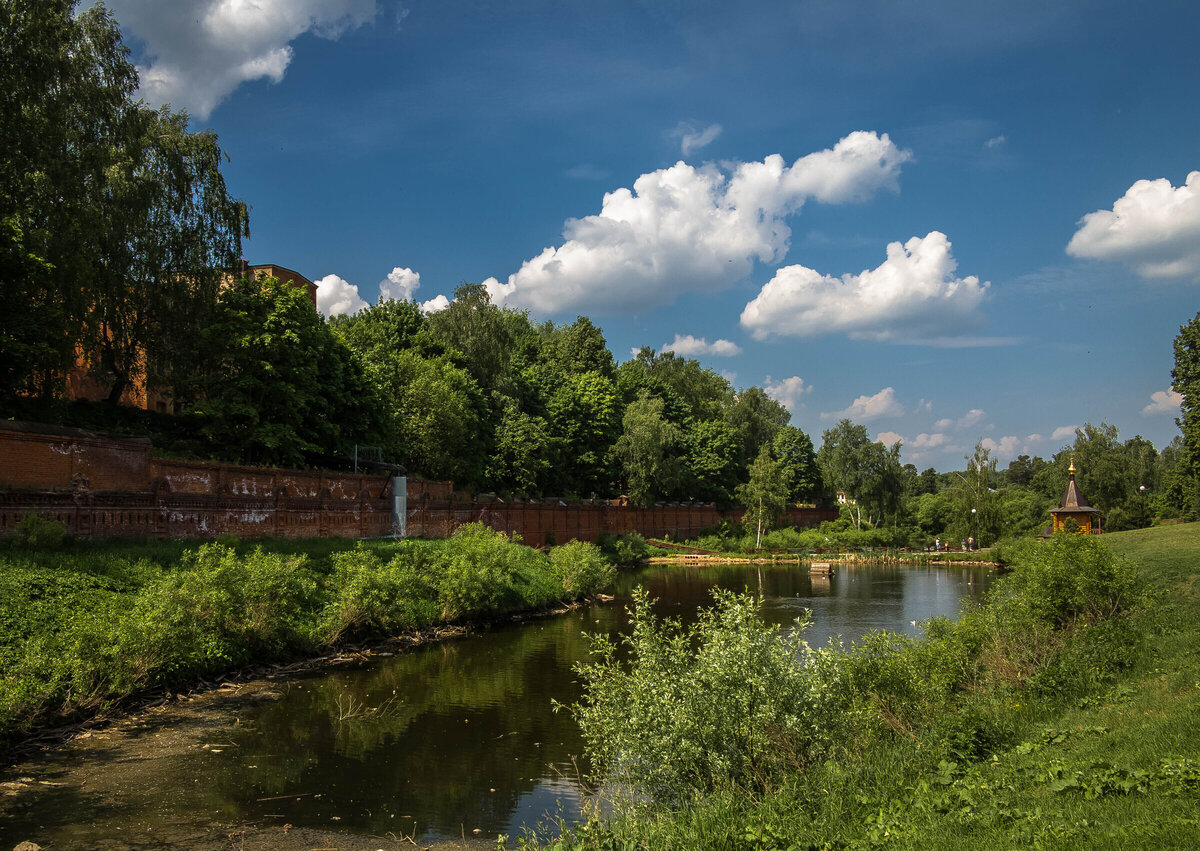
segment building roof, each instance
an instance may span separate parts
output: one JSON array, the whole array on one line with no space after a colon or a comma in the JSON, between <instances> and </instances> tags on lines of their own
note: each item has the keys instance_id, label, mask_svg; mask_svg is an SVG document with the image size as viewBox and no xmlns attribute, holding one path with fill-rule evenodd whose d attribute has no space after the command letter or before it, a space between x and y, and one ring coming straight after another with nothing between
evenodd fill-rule
<instances>
[{"instance_id":1,"label":"building roof","mask_svg":"<svg viewBox=\"0 0 1200 851\"><path fill-rule=\"evenodd\" d=\"M1072 461L1069 470L1069 481L1062 497L1053 513L1100 514L1099 510L1089 505L1079 489L1075 479L1076 470Z\"/></svg>"}]
</instances>

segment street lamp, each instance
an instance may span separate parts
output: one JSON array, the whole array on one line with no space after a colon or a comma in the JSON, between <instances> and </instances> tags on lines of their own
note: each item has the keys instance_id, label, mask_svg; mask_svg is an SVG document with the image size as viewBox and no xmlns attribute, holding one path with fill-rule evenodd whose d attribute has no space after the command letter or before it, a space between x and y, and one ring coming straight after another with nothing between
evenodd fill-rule
<instances>
[{"instance_id":1,"label":"street lamp","mask_svg":"<svg viewBox=\"0 0 1200 851\"><path fill-rule=\"evenodd\" d=\"M972 517L971 524L971 533L970 537L972 544L968 549L973 549L977 544L973 533L976 528L976 523L977 509L973 507L971 510Z\"/></svg>"}]
</instances>

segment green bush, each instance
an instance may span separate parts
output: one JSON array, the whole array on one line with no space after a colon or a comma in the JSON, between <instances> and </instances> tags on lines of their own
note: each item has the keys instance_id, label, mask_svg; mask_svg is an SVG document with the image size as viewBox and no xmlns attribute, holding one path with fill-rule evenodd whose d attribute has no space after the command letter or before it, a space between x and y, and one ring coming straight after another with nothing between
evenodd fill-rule
<instances>
[{"instance_id":1,"label":"green bush","mask_svg":"<svg viewBox=\"0 0 1200 851\"><path fill-rule=\"evenodd\" d=\"M781 768L806 766L824 754L843 699L830 653L808 651L802 639L802 627L783 635L777 627L763 628L756 599L716 590L715 604L687 631L674 621L657 621L644 588L634 593L633 631L621 647L598 637L592 662L577 669L585 684L584 700L570 708L580 727L595 771L620 807L642 802L679 803L694 794L730 784L750 790L761 789Z\"/></svg>"},{"instance_id":2,"label":"green bush","mask_svg":"<svg viewBox=\"0 0 1200 851\"><path fill-rule=\"evenodd\" d=\"M1116 558L1106 546L1094 536L1060 534L1045 542L1028 544L1018 551L1016 569L992 591L996 606L1025 608L1034 617L1060 628L1079 620L1088 623L1115 616L1131 609L1143 601L1144 593L1134 568L1125 560Z\"/></svg>"},{"instance_id":3,"label":"green bush","mask_svg":"<svg viewBox=\"0 0 1200 851\"><path fill-rule=\"evenodd\" d=\"M439 599L443 606L442 617L446 619L462 618L544 605L560 596L545 565L546 556L520 544L518 538L510 539L504 534L477 523L460 526L448 541L436 551L436 564Z\"/></svg>"},{"instance_id":4,"label":"green bush","mask_svg":"<svg viewBox=\"0 0 1200 851\"><path fill-rule=\"evenodd\" d=\"M14 540L19 546L36 551L52 551L60 549L67 533L64 525L61 521L46 520L35 514L25 514L14 528Z\"/></svg>"},{"instance_id":5,"label":"green bush","mask_svg":"<svg viewBox=\"0 0 1200 851\"><path fill-rule=\"evenodd\" d=\"M649 545L645 538L636 532L618 535L602 534L598 541L598 546L615 564L624 566L636 564L640 561L649 557L659 550Z\"/></svg>"},{"instance_id":6,"label":"green bush","mask_svg":"<svg viewBox=\"0 0 1200 851\"><path fill-rule=\"evenodd\" d=\"M306 556L290 557L258 548L243 557L228 547L213 543L185 553L179 570L140 590L128 621L135 626L120 636L119 649L137 667L153 673L156 680L170 683L184 676L221 671L254 659L268 659L312 646L311 615L317 597L317 585Z\"/></svg>"},{"instance_id":7,"label":"green bush","mask_svg":"<svg viewBox=\"0 0 1200 851\"><path fill-rule=\"evenodd\" d=\"M550 551L549 559L552 572L561 585L562 590L567 597L574 598L589 596L609 588L616 579L616 569L596 545L574 540Z\"/></svg>"},{"instance_id":8,"label":"green bush","mask_svg":"<svg viewBox=\"0 0 1200 851\"><path fill-rule=\"evenodd\" d=\"M421 570L420 545L409 545L385 565L377 553L361 548L332 555L333 570L329 578L330 600L322 616L321 633L325 641L331 643L345 636L394 635L407 629L421 628L435 621L439 613L437 590L430 578Z\"/></svg>"}]
</instances>

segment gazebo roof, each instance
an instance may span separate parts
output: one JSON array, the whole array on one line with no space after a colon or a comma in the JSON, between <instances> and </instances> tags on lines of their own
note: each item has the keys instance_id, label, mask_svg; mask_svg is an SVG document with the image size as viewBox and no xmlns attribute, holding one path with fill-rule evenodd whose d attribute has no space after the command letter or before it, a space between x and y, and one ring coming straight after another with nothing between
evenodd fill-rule
<instances>
[{"instance_id":1,"label":"gazebo roof","mask_svg":"<svg viewBox=\"0 0 1200 851\"><path fill-rule=\"evenodd\" d=\"M1078 514L1097 514L1102 513L1097 509L1090 506L1080 491L1075 479L1076 470L1072 460L1069 470L1069 481L1065 491L1057 506L1051 513Z\"/></svg>"}]
</instances>

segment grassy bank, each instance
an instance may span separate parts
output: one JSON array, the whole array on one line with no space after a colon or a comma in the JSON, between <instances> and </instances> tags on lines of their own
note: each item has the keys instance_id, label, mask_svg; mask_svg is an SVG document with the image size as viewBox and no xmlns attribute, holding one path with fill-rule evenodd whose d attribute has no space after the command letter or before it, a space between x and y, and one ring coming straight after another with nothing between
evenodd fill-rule
<instances>
[{"instance_id":1,"label":"grassy bank","mask_svg":"<svg viewBox=\"0 0 1200 851\"><path fill-rule=\"evenodd\" d=\"M1014 556L1014 573L1000 583L988 605L954 621L932 620L920 640L879 634L853 649L814 649L803 669L787 662L800 648L755 623L753 599L724 598L694 632L685 635L639 610L637 633L621 654L633 659L632 667L617 666L612 650L581 672L588 683L587 699L575 708L595 763L605 774L613 811L551 841L529 836L523 843L571 849L684 849L943 848L980 847L1193 848L1200 827L1200 529L1195 523L1106 536L1104 542L1079 536L1031 546Z\"/></svg>"},{"instance_id":2,"label":"grassy bank","mask_svg":"<svg viewBox=\"0 0 1200 851\"><path fill-rule=\"evenodd\" d=\"M170 541L141 544L61 540L52 529L37 529L23 541L0 544L0 749L35 728L99 712L134 694L155 688L176 688L247 665L311 656L345 642L388 636L445 622L488 619L516 611L541 609L601 591L615 578L612 564L595 546L574 541L544 554L473 523L443 541L350 541L342 539L255 542L221 541L202 545Z\"/></svg>"}]
</instances>

